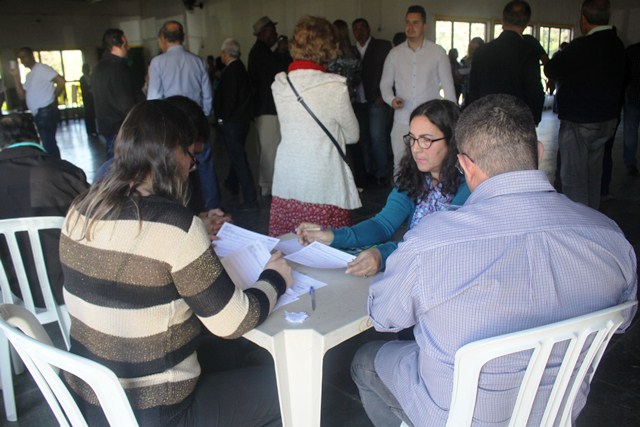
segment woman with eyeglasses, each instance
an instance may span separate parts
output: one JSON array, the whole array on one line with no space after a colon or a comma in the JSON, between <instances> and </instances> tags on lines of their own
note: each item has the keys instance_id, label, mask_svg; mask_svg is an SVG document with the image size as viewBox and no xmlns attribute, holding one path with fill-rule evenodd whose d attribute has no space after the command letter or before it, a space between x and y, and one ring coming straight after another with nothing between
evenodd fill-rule
<instances>
[{"instance_id":1,"label":"woman with eyeglasses","mask_svg":"<svg viewBox=\"0 0 640 427\"><path fill-rule=\"evenodd\" d=\"M64 275L64 297L71 319L71 351L107 366L119 377L140 425L186 425L249 426L280 425L280 413L273 367L267 366L225 370L220 366L201 366L197 356L203 326L212 334L222 338L238 338L265 320L279 298L292 283L291 270L279 252L272 256L255 285L244 291L235 287L214 252L202 221L186 207L189 171L197 166L193 158L196 130L185 113L164 99L141 102L130 111L117 136L115 161L106 176L73 202L61 232L60 257ZM66 374L65 378L90 425L106 425L106 421L90 389L75 377Z\"/></svg>"},{"instance_id":2,"label":"woman with eyeglasses","mask_svg":"<svg viewBox=\"0 0 640 427\"><path fill-rule=\"evenodd\" d=\"M361 276L372 276L384 267L386 259L397 247L397 242L389 241L408 219L408 229L413 228L422 218L436 211L454 209L465 202L470 193L463 176L456 167L458 153L454 139L454 130L460 111L456 104L447 100L431 100L417 107L412 113L410 119L410 133L404 136L406 152L400 163L400 168L395 178L396 184L389 196L385 207L374 217L351 227L344 227L332 230L326 230L319 224L303 223L298 226L296 232L300 243L308 244L314 241L319 241L337 248L349 248L376 245L361 252L345 271L349 274Z\"/></svg>"}]
</instances>

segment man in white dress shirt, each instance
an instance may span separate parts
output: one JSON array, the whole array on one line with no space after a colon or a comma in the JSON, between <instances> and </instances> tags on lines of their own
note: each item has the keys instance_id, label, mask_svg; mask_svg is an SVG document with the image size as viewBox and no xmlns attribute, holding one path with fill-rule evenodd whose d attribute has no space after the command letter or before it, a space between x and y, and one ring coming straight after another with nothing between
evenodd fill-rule
<instances>
[{"instance_id":1,"label":"man in white dress shirt","mask_svg":"<svg viewBox=\"0 0 640 427\"><path fill-rule=\"evenodd\" d=\"M32 70L27 75L24 85L22 84L18 67L9 70L13 76L17 94L20 99L26 99L27 106L33 116L44 147L49 154L56 158L60 158L60 154L56 139L57 126L60 120L60 114L58 108L58 96L65 90L65 80L57 71L45 64L36 61L33 50L27 46L18 50L18 57L23 65Z\"/></svg>"},{"instance_id":2,"label":"man in white dress shirt","mask_svg":"<svg viewBox=\"0 0 640 427\"><path fill-rule=\"evenodd\" d=\"M380 87L383 100L394 109L394 122L391 134L391 140L394 158L394 175L398 169L399 163L405 151L403 136L409 132L409 118L412 111L419 105L430 100L440 98L440 90L444 90L444 98L455 102L456 98L449 60L444 49L438 45L425 39L424 34L426 27L426 12L422 6L409 6L405 18L405 32L407 40L391 50L385 61Z\"/></svg>"}]
</instances>

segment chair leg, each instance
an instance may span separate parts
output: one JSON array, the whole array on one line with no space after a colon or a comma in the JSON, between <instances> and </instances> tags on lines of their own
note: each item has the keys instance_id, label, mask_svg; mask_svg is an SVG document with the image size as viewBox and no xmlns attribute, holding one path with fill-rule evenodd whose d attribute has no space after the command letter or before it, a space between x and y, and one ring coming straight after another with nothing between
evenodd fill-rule
<instances>
[{"instance_id":1,"label":"chair leg","mask_svg":"<svg viewBox=\"0 0 640 427\"><path fill-rule=\"evenodd\" d=\"M10 355L11 360L13 365L13 369L16 375L19 375L24 373L26 368L22 360L17 352L13 347L14 346L9 345Z\"/></svg>"},{"instance_id":2,"label":"chair leg","mask_svg":"<svg viewBox=\"0 0 640 427\"><path fill-rule=\"evenodd\" d=\"M2 385L2 391L5 411L7 420L10 421L17 421L17 415L14 392L10 356L10 350L9 343L4 334L0 333L0 381Z\"/></svg>"}]
</instances>

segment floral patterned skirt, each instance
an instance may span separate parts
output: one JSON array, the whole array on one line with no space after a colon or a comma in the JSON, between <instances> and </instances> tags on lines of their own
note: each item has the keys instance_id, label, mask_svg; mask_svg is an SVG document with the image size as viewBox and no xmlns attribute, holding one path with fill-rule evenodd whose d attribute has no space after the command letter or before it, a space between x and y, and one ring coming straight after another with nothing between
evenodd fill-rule
<instances>
[{"instance_id":1,"label":"floral patterned skirt","mask_svg":"<svg viewBox=\"0 0 640 427\"><path fill-rule=\"evenodd\" d=\"M301 222L309 222L332 228L336 228L346 226L350 226L352 223L350 210L340 208L332 205L307 203L298 201L293 199L282 199L273 195L271 204L269 228L269 235L275 237L291 232L293 228L298 226Z\"/></svg>"}]
</instances>

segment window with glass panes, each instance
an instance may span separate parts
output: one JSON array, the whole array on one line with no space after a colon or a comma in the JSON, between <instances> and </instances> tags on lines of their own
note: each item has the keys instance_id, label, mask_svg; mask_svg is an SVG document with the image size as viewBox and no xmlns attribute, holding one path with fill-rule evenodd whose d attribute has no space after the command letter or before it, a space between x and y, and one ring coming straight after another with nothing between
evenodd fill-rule
<instances>
[{"instance_id":1,"label":"window with glass panes","mask_svg":"<svg viewBox=\"0 0 640 427\"><path fill-rule=\"evenodd\" d=\"M541 25L539 28L539 40L551 58L558 50L561 43L565 42L569 43L572 38L573 29L569 27L561 27L545 26Z\"/></svg>"},{"instance_id":2,"label":"window with glass panes","mask_svg":"<svg viewBox=\"0 0 640 427\"><path fill-rule=\"evenodd\" d=\"M467 53L469 41L475 37L479 37L486 40L486 30L487 26L485 22L462 21L456 20L436 19L436 43L445 49L446 52L453 48L458 49L459 59L463 58Z\"/></svg>"}]
</instances>

